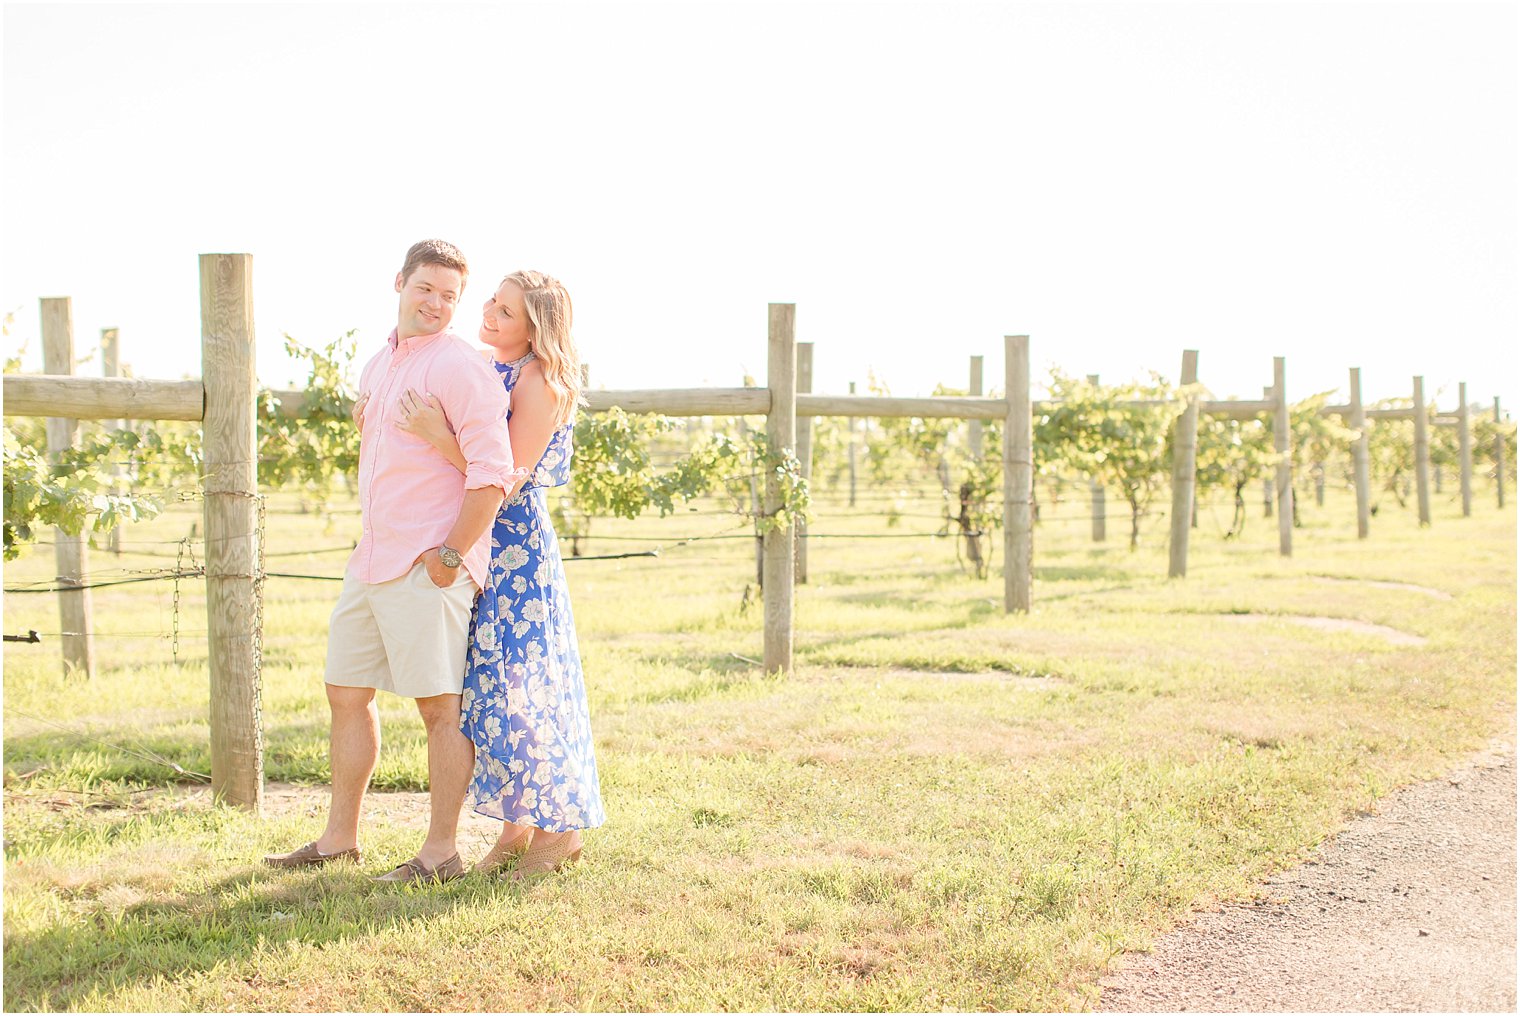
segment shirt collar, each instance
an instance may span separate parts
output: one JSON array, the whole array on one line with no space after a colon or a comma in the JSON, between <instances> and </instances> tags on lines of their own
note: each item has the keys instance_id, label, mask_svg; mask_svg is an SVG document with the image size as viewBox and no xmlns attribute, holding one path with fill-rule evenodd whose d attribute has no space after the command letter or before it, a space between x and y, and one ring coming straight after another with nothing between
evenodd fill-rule
<instances>
[{"instance_id":1,"label":"shirt collar","mask_svg":"<svg viewBox=\"0 0 1520 1016\"><path fill-rule=\"evenodd\" d=\"M447 333L447 329L431 334L414 336L404 340L398 340L399 328L393 328L387 340L390 349L394 352L399 350L414 351L426 345L432 341Z\"/></svg>"}]
</instances>

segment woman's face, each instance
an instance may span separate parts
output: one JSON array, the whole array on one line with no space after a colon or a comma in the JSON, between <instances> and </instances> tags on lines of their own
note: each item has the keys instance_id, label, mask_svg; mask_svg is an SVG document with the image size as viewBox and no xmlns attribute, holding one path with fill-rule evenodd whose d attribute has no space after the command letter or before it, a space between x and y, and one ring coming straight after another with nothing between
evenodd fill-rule
<instances>
[{"instance_id":1,"label":"woman's face","mask_svg":"<svg viewBox=\"0 0 1520 1016\"><path fill-rule=\"evenodd\" d=\"M485 303L479 337L484 344L496 350L522 355L528 351L531 335L531 323L527 315L523 291L514 281L506 280Z\"/></svg>"}]
</instances>

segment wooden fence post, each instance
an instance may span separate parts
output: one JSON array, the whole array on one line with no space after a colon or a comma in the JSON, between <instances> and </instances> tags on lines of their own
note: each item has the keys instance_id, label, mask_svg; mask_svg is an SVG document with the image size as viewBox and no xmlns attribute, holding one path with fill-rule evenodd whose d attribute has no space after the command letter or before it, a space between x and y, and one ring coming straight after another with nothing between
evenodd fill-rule
<instances>
[{"instance_id":1,"label":"wooden fence post","mask_svg":"<svg viewBox=\"0 0 1520 1016\"><path fill-rule=\"evenodd\" d=\"M1498 432L1498 425L1502 425L1502 416L1500 404L1500 398L1496 396L1494 400L1494 420L1496 427L1494 455L1496 466L1497 494L1497 506L1502 509L1505 505L1505 479L1506 467L1505 444L1502 433Z\"/></svg>"},{"instance_id":2,"label":"wooden fence post","mask_svg":"<svg viewBox=\"0 0 1520 1016\"><path fill-rule=\"evenodd\" d=\"M204 442L204 486L212 789L215 800L260 812L262 803L263 777L259 641L262 621L262 583L260 574L255 401L256 386L251 254L204 254L200 256L203 373L205 389Z\"/></svg>"},{"instance_id":3,"label":"wooden fence post","mask_svg":"<svg viewBox=\"0 0 1520 1016\"><path fill-rule=\"evenodd\" d=\"M982 355L972 355L970 359L968 394L972 396L982 396L984 383L983 377L984 359ZM969 448L973 462L980 463L983 447L983 424L981 420L969 420L968 440Z\"/></svg>"},{"instance_id":4,"label":"wooden fence post","mask_svg":"<svg viewBox=\"0 0 1520 1016\"><path fill-rule=\"evenodd\" d=\"M1458 411L1460 474L1460 491L1463 517L1471 517L1472 473L1472 459L1470 413L1467 397L1467 385L1462 381L1459 385L1459 407Z\"/></svg>"},{"instance_id":5,"label":"wooden fence post","mask_svg":"<svg viewBox=\"0 0 1520 1016\"><path fill-rule=\"evenodd\" d=\"M802 475L808 482L811 491L813 417L797 418L796 452ZM796 389L798 393L811 393L813 382L813 342L796 343ZM806 521L799 520L796 525L795 546L795 581L799 584L807 584L807 556L808 550Z\"/></svg>"},{"instance_id":6,"label":"wooden fence post","mask_svg":"<svg viewBox=\"0 0 1520 1016\"><path fill-rule=\"evenodd\" d=\"M1353 468L1357 510L1357 527L1359 540L1367 538L1370 532L1370 444L1367 421L1361 393L1360 368L1350 368L1350 400L1351 412L1350 425L1359 435L1353 446Z\"/></svg>"},{"instance_id":7,"label":"wooden fence post","mask_svg":"<svg viewBox=\"0 0 1520 1016\"><path fill-rule=\"evenodd\" d=\"M1091 538L1093 542L1104 542L1106 538L1106 494L1101 482L1095 478L1090 481L1091 529ZM1096 387L1099 383L1099 374L1088 374L1087 379L1088 383Z\"/></svg>"},{"instance_id":8,"label":"wooden fence post","mask_svg":"<svg viewBox=\"0 0 1520 1016\"><path fill-rule=\"evenodd\" d=\"M1031 500L1033 476L1029 336L1005 336L1005 396L1007 403L1003 441L1004 499L1004 534L1005 612L1030 612L1032 596L1032 533Z\"/></svg>"},{"instance_id":9,"label":"wooden fence post","mask_svg":"<svg viewBox=\"0 0 1520 1016\"><path fill-rule=\"evenodd\" d=\"M94 671L92 594L88 588L69 588L58 593L62 656L65 676L75 673L92 678ZM40 310L45 374L53 375L72 375L74 361L71 299L67 297L42 298ZM77 587L84 585L88 578L88 543L86 535L71 536L55 528L55 558L58 586ZM49 417L45 422L49 462L56 466L73 443L78 429L78 420Z\"/></svg>"},{"instance_id":10,"label":"wooden fence post","mask_svg":"<svg viewBox=\"0 0 1520 1016\"><path fill-rule=\"evenodd\" d=\"M1418 521L1421 526L1429 526L1431 522L1430 493L1430 464L1427 411L1423 393L1423 376L1413 377L1413 387L1415 443L1415 465L1418 507Z\"/></svg>"},{"instance_id":11,"label":"wooden fence post","mask_svg":"<svg viewBox=\"0 0 1520 1016\"><path fill-rule=\"evenodd\" d=\"M1177 578L1186 576L1188 551L1196 478L1196 458L1199 400L1196 393L1186 395L1187 407L1174 424L1172 475L1172 501L1171 538L1169 554L1169 577ZM1184 350L1180 381L1184 386L1197 384L1198 350Z\"/></svg>"},{"instance_id":12,"label":"wooden fence post","mask_svg":"<svg viewBox=\"0 0 1520 1016\"><path fill-rule=\"evenodd\" d=\"M764 669L767 674L792 671L793 629L793 527L766 530L764 538ZM768 307L768 361L767 382L770 393L770 406L766 429L770 454L778 458L795 450L796 420L796 377L795 304L772 304ZM771 518L781 506L780 484L774 470L767 469L765 492L765 514Z\"/></svg>"},{"instance_id":13,"label":"wooden fence post","mask_svg":"<svg viewBox=\"0 0 1520 1016\"><path fill-rule=\"evenodd\" d=\"M857 442L856 438L857 424L857 417L848 417L848 437L849 497L848 506L853 508L856 504L857 468ZM849 382L849 394L853 396L856 392L856 382Z\"/></svg>"},{"instance_id":14,"label":"wooden fence post","mask_svg":"<svg viewBox=\"0 0 1520 1016\"><path fill-rule=\"evenodd\" d=\"M1285 377L1285 357L1274 357L1274 397L1276 404L1274 415L1274 429L1275 449L1281 457L1276 469L1278 524L1281 556L1292 556L1293 504L1292 470L1290 440L1291 431Z\"/></svg>"},{"instance_id":15,"label":"wooden fence post","mask_svg":"<svg viewBox=\"0 0 1520 1016\"><path fill-rule=\"evenodd\" d=\"M102 362L102 376L107 377L120 377L119 340L119 328L102 328L100 339L100 347ZM108 550L119 557L121 551L121 526L117 525L106 536ZM124 429L124 420L117 420L104 421L104 426L113 432ZM120 463L111 467L111 473L116 476L122 476L126 471Z\"/></svg>"}]
</instances>

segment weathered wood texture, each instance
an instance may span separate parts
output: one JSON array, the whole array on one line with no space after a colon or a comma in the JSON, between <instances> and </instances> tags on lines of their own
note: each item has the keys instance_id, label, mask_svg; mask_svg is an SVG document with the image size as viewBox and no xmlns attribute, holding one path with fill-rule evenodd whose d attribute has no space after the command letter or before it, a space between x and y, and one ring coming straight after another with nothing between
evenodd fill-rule
<instances>
[{"instance_id":1,"label":"weathered wood texture","mask_svg":"<svg viewBox=\"0 0 1520 1016\"><path fill-rule=\"evenodd\" d=\"M102 376L108 378L119 377L121 372L120 361L120 334L118 328L102 328L100 339L100 348L102 363ZM107 546L110 551L118 556L121 552L121 526L116 526L107 535ZM123 429L124 421L120 418L112 418L105 423L109 430L116 431ZM111 467L112 475L119 477L124 474L123 466L116 464Z\"/></svg>"},{"instance_id":2,"label":"weathered wood texture","mask_svg":"<svg viewBox=\"0 0 1520 1016\"><path fill-rule=\"evenodd\" d=\"M1237 419L1247 419L1274 412L1277 404L1271 399L1261 400L1207 400L1200 402L1200 413L1204 415L1221 416Z\"/></svg>"},{"instance_id":3,"label":"weathered wood texture","mask_svg":"<svg viewBox=\"0 0 1520 1016\"><path fill-rule=\"evenodd\" d=\"M1370 419L1415 419L1415 412L1412 407L1371 409L1364 407L1364 415ZM1460 422L1458 413L1438 414L1431 416L1427 413L1429 423L1444 426L1457 426ZM1348 419L1352 407L1348 404L1327 405L1321 408L1320 415L1339 415Z\"/></svg>"},{"instance_id":4,"label":"weathered wood texture","mask_svg":"<svg viewBox=\"0 0 1520 1016\"><path fill-rule=\"evenodd\" d=\"M767 414L771 409L771 397L766 389L741 387L726 389L607 390L586 392L590 411L599 411L618 406L630 413L650 412L671 416L710 416Z\"/></svg>"},{"instance_id":5,"label":"weathered wood texture","mask_svg":"<svg viewBox=\"0 0 1520 1016\"><path fill-rule=\"evenodd\" d=\"M1005 400L961 396L898 397L811 395L797 396L797 416L832 416L954 418L959 419L1003 419L1006 414Z\"/></svg>"},{"instance_id":6,"label":"weathered wood texture","mask_svg":"<svg viewBox=\"0 0 1520 1016\"><path fill-rule=\"evenodd\" d=\"M50 374L12 374L3 376L5 416L44 416L64 409L75 419L202 420L204 413L204 384L198 380L69 377ZM673 417L759 415L769 412L769 390L757 388L586 390L587 410L598 413L617 406L631 413L656 413ZM1005 417L1004 399L969 396L906 397L855 396L809 394L798 397L798 417L836 416L853 418L906 417L1000 420ZM1275 402L1268 400L1200 401L1199 414L1246 419L1275 411ZM306 391L276 388L272 391L283 417L297 419L307 416ZM1368 419L1413 419L1411 408L1366 409ZM1459 414L1437 415L1432 422L1444 426L1459 426ZM1322 414L1349 416L1350 404L1324 406ZM1046 411L1057 404L1049 400L1031 401L1032 412ZM1136 404L1163 404L1156 400L1138 400Z\"/></svg>"},{"instance_id":7,"label":"weathered wood texture","mask_svg":"<svg viewBox=\"0 0 1520 1016\"><path fill-rule=\"evenodd\" d=\"M204 430L204 503L213 798L258 812L263 802L263 770L259 663L257 649L261 620L261 585L256 578L258 557L255 407L256 388L251 255L241 254L205 254L200 257L203 373L206 392Z\"/></svg>"},{"instance_id":8,"label":"weathered wood texture","mask_svg":"<svg viewBox=\"0 0 1520 1016\"><path fill-rule=\"evenodd\" d=\"M602 412L617 406L630 413L655 413L672 417L762 415L771 411L769 390L760 388L597 390L585 392L588 412ZM943 396L929 397L886 397L845 395L804 394L796 396L797 417L911 417L1001 420L1005 414L1003 399ZM305 415L305 394L298 390L275 390L282 415L297 419Z\"/></svg>"},{"instance_id":9,"label":"weathered wood texture","mask_svg":"<svg viewBox=\"0 0 1520 1016\"><path fill-rule=\"evenodd\" d=\"M790 672L792 668L794 576L793 529L789 526L768 531L764 537L764 668L767 673ZM778 457L795 451L796 391L795 304L770 304L768 310L768 362L767 383L770 395L770 411L767 421L767 436L770 453ZM773 516L781 506L780 484L773 470L766 470L764 511L767 517Z\"/></svg>"},{"instance_id":10,"label":"weathered wood texture","mask_svg":"<svg viewBox=\"0 0 1520 1016\"><path fill-rule=\"evenodd\" d=\"M1169 550L1169 577L1178 578L1186 576L1189 543L1195 491L1198 414L1198 399L1195 395L1188 397L1187 407L1174 423L1172 478L1171 538ZM1198 350L1184 350L1179 384L1184 386L1197 384L1198 378Z\"/></svg>"},{"instance_id":11,"label":"weathered wood texture","mask_svg":"<svg viewBox=\"0 0 1520 1016\"><path fill-rule=\"evenodd\" d=\"M1354 483L1356 499L1358 538L1365 539L1370 535L1370 443L1366 417L1362 400L1360 368L1350 368L1349 389L1351 401L1349 405L1349 427L1359 433L1352 447Z\"/></svg>"},{"instance_id":12,"label":"weathered wood texture","mask_svg":"<svg viewBox=\"0 0 1520 1016\"><path fill-rule=\"evenodd\" d=\"M62 409L68 411L73 419L111 420L116 419L173 420L199 421L203 417L204 387L200 380L171 381L128 378L74 378L57 375L50 371L43 375L8 374L3 377L5 416L44 416Z\"/></svg>"},{"instance_id":13,"label":"weathered wood texture","mask_svg":"<svg viewBox=\"0 0 1520 1016\"><path fill-rule=\"evenodd\" d=\"M93 616L91 591L74 587L58 593L62 656L65 676L76 674L92 678L94 671ZM72 373L74 360L71 298L42 298L41 315L44 368L49 374L64 375ZM55 527L55 560L58 586L82 586L89 572L87 538L82 535L70 535ZM77 417L64 418L48 417L45 423L49 461L56 465L73 444L78 430ZM50 408L55 413L63 404L55 403Z\"/></svg>"},{"instance_id":14,"label":"weathered wood texture","mask_svg":"<svg viewBox=\"0 0 1520 1016\"><path fill-rule=\"evenodd\" d=\"M1006 414L1003 447L1004 484L1004 546L1005 612L1030 612L1032 601L1032 527L1031 502L1033 479L1029 336L1005 336L1005 376Z\"/></svg>"},{"instance_id":15,"label":"weathered wood texture","mask_svg":"<svg viewBox=\"0 0 1520 1016\"><path fill-rule=\"evenodd\" d=\"M1280 556L1292 556L1293 518L1293 493L1290 438L1291 432L1285 375L1285 357L1275 357L1274 362L1274 380L1273 393L1276 406L1274 413L1274 438L1275 450L1282 457L1276 469L1277 502Z\"/></svg>"},{"instance_id":16,"label":"weathered wood texture","mask_svg":"<svg viewBox=\"0 0 1520 1016\"><path fill-rule=\"evenodd\" d=\"M797 424L797 455L803 476L811 485L812 467L812 445L813 427L811 418L801 418ZM813 381L813 342L797 343L796 364L798 396L811 392ZM795 540L794 579L797 584L807 584L807 564L808 550L806 521L799 520L796 526Z\"/></svg>"},{"instance_id":17,"label":"weathered wood texture","mask_svg":"<svg viewBox=\"0 0 1520 1016\"><path fill-rule=\"evenodd\" d=\"M1419 525L1426 526L1431 525L1430 488L1430 465L1428 427L1428 412L1423 393L1423 376L1413 378L1413 392L1415 443L1415 466Z\"/></svg>"}]
</instances>

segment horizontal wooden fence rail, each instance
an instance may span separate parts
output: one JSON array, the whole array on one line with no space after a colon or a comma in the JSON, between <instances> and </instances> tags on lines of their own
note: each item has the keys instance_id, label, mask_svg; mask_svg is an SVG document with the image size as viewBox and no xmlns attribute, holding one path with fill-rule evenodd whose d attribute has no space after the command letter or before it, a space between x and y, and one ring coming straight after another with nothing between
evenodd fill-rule
<instances>
[{"instance_id":1,"label":"horizontal wooden fence rail","mask_svg":"<svg viewBox=\"0 0 1520 1016\"><path fill-rule=\"evenodd\" d=\"M586 391L589 411L598 412L618 407L629 413L653 413L676 417L692 417L734 415L767 415L771 409L771 394L767 388L740 388L720 389L667 389Z\"/></svg>"},{"instance_id":2,"label":"horizontal wooden fence rail","mask_svg":"<svg viewBox=\"0 0 1520 1016\"><path fill-rule=\"evenodd\" d=\"M64 411L73 419L107 420L120 418L148 420L201 421L204 415L204 384L200 379L172 380L80 377L68 375L8 374L2 378L6 416L45 416ZM1006 399L968 396L901 397L800 394L796 397L798 417L944 418L974 420L1002 420L1006 414ZM676 417L767 415L770 407L769 390L762 388L590 390L585 393L589 411L598 412L618 407L629 413L654 413ZM1275 411L1272 400L1206 400L1198 403L1200 414L1245 419ZM284 418L299 419L308 416L305 390L272 390ZM1374 419L1414 419L1414 407L1363 410L1366 417ZM1438 413L1428 418L1437 426L1457 426L1461 422L1458 413ZM1349 404L1323 406L1320 415L1351 416ZM1059 405L1054 400L1033 400L1031 406L1035 416ZM1158 400L1141 400L1135 404L1163 404Z\"/></svg>"},{"instance_id":3,"label":"horizontal wooden fence rail","mask_svg":"<svg viewBox=\"0 0 1520 1016\"><path fill-rule=\"evenodd\" d=\"M73 419L109 420L122 418L152 420L201 421L204 415L205 387L201 378L177 381L125 378L103 378L45 375L6 374L3 381L5 415L47 417L63 412Z\"/></svg>"}]
</instances>

